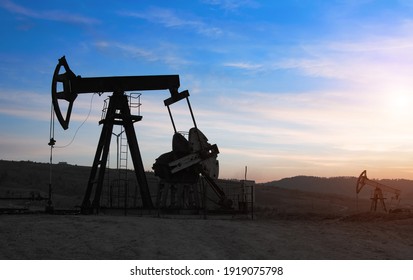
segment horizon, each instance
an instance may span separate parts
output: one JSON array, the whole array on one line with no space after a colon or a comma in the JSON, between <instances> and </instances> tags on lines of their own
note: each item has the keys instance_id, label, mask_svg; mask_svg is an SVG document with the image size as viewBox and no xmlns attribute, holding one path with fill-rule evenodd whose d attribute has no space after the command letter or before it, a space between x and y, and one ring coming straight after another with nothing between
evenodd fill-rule
<instances>
[{"instance_id":1,"label":"horizon","mask_svg":"<svg viewBox=\"0 0 413 280\"><path fill-rule=\"evenodd\" d=\"M308 175L302 174L298 174L290 176L274 179L268 181L256 182L258 184L265 184L279 181L287 179L293 179L299 177L305 177L321 179L343 179L341 178L348 179L356 179L360 176L347 175L333 176L325 177L327 176L316 176L309 174ZM413 181L413 179L401 178L391 178L367 177L374 181L380 181L393 180L395 181L400 180ZM0 159L0 161L23 162L38 164L42 164L49 165L51 162L44 162L28 160L16 160ZM52 165L68 165L76 167L87 168L91 168L91 166L75 164L68 162L53 162ZM237 181L240 180L244 180L243 178L239 179L240 178L226 178L220 177L217 179L224 180L233 180ZM154 170L145 170L145 172L149 172L154 173ZM116 169L116 167L111 166L110 169ZM132 167L127 169L130 171L133 171ZM248 178L246 180L254 180Z\"/></svg>"},{"instance_id":2,"label":"horizon","mask_svg":"<svg viewBox=\"0 0 413 280\"><path fill-rule=\"evenodd\" d=\"M358 176L365 169L372 178L413 179L413 109L413 42L413 5L405 1L379 2L370 1L356 2L329 1L325 3L295 2L212 0L166 2L162 1L121 2L73 1L69 7L60 1L34 1L0 0L0 33L4 39L0 46L0 157L7 160L28 160L45 163L49 161L50 89L54 69L60 57L65 56L73 72L84 77L92 77L179 74L181 83L180 91L189 90L191 104L198 127L219 150L220 178L244 179L244 166L248 167L248 179L262 182L300 175L322 177ZM82 94L75 100L68 131L64 131L56 121L55 128L56 146L63 146L74 140L70 146L53 150L53 161L91 167L101 129L98 125L104 100L108 95ZM141 112L144 120L134 125L146 171L150 170L157 157L171 150L173 129L163 102L170 94L166 91L143 92ZM190 130L190 116L187 109L177 104L171 108L179 130ZM114 166L116 157L112 139L110 168Z\"/></svg>"}]
</instances>

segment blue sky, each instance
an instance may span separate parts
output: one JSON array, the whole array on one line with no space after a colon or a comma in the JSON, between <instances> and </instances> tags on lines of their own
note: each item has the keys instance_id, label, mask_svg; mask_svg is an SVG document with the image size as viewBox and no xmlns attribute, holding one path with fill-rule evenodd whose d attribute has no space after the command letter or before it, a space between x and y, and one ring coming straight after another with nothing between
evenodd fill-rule
<instances>
[{"instance_id":1,"label":"blue sky","mask_svg":"<svg viewBox=\"0 0 413 280\"><path fill-rule=\"evenodd\" d=\"M188 89L198 126L211 141L219 147L220 177L242 179L245 165L249 168L248 178L262 182L297 175L334 176L357 176L365 169L375 178L413 178L413 5L408 1L255 1L244 0L154 1L34 1L0 0L0 129L0 158L11 160L30 160L47 162L49 158L50 89L53 72L59 58L64 55L75 74L87 77L103 76L180 74L181 90ZM101 128L98 124L105 96L83 94L76 99L69 130L64 131L57 123L55 135L58 147L70 142L84 120L71 146L54 149L54 160L91 166ZM169 95L168 91L143 92L141 112L143 120L135 126L146 169L150 170L155 158L171 149L173 129L163 102ZM183 103L171 107L179 130L187 131L191 126L188 110ZM91 116L86 119L91 105ZM111 165L115 164L113 152Z\"/></svg>"}]
</instances>

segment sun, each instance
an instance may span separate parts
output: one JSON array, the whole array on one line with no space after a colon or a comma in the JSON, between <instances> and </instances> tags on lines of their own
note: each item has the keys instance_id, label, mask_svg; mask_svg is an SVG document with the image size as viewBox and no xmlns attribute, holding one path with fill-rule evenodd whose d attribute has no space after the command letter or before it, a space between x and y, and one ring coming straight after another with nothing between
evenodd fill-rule
<instances>
[{"instance_id":1,"label":"sun","mask_svg":"<svg viewBox=\"0 0 413 280\"><path fill-rule=\"evenodd\" d=\"M390 110L392 111L393 115L401 117L406 117L412 114L413 114L412 108L413 102L413 90L411 91L405 90L400 90L391 94L390 99L389 106L390 104Z\"/></svg>"},{"instance_id":2,"label":"sun","mask_svg":"<svg viewBox=\"0 0 413 280\"><path fill-rule=\"evenodd\" d=\"M411 100L410 96L405 93L398 93L394 98L394 105L396 109L405 110L408 108L409 108L409 104Z\"/></svg>"}]
</instances>

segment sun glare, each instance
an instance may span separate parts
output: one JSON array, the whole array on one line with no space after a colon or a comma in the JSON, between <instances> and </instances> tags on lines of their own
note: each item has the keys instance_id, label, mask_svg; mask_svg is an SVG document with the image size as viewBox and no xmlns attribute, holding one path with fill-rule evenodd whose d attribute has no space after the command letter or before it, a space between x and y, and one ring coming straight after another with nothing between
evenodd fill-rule
<instances>
[{"instance_id":1,"label":"sun glare","mask_svg":"<svg viewBox=\"0 0 413 280\"><path fill-rule=\"evenodd\" d=\"M406 117L412 114L413 113L412 111L413 97L410 91L404 90L396 92L390 96L390 103L389 103L391 112L392 111L392 116L402 117Z\"/></svg>"}]
</instances>

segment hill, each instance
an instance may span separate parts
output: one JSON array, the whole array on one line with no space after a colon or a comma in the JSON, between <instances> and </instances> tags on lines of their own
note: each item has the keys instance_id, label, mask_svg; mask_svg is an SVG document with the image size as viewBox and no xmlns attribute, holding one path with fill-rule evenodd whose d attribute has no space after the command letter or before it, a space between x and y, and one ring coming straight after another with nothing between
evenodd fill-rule
<instances>
[{"instance_id":1,"label":"hill","mask_svg":"<svg viewBox=\"0 0 413 280\"><path fill-rule=\"evenodd\" d=\"M267 187L272 186L293 190L297 190L327 194L337 194L351 197L355 197L356 191L357 177L329 177L331 178L308 176L297 176L289 178L284 178L280 180L260 184ZM372 180L401 190L403 199L413 200L413 181L404 179L372 179ZM367 186L360 191L359 197L364 198L370 198L372 187Z\"/></svg>"},{"instance_id":2,"label":"hill","mask_svg":"<svg viewBox=\"0 0 413 280\"><path fill-rule=\"evenodd\" d=\"M65 208L74 206L80 202L90 173L90 167L77 166L65 164L53 164L51 174L50 171L50 165L46 163L39 163L28 161L10 161L0 160L0 197L5 197L9 196L14 197L27 197L33 192L39 193L43 197L47 197L49 188L50 176L52 180L53 200L55 206Z\"/></svg>"},{"instance_id":3,"label":"hill","mask_svg":"<svg viewBox=\"0 0 413 280\"><path fill-rule=\"evenodd\" d=\"M350 205L355 205L355 189L357 177L333 177L329 178L309 176L298 176L287 178L256 185L256 206L266 206L271 205L275 207L297 211L299 207L303 211L319 209L326 211L333 209L341 209ZM41 196L47 197L50 178L50 165L46 163L39 163L28 161L10 161L0 160L0 197L8 195L17 196L27 196L32 192L39 192ZM52 164L52 177L53 199L54 206L58 208L65 208L77 206L81 203L90 173L90 167L71 165L66 163ZM404 204L413 204L413 181L402 179L394 180L388 179L376 180L384 184L400 189L402 193L401 198ZM364 199L368 202L371 195L372 187L366 186L359 195L359 199ZM153 172L147 172L148 180L153 179ZM345 207L339 200L346 200ZM129 178L134 178L133 173Z\"/></svg>"},{"instance_id":4,"label":"hill","mask_svg":"<svg viewBox=\"0 0 413 280\"><path fill-rule=\"evenodd\" d=\"M43 197L48 197L49 182L52 182L52 198L55 208L72 208L80 205L82 201L87 185L89 178L91 167L73 165L65 163L54 164L51 166L47 163L40 163L29 161L12 161L0 160L0 197L26 197L33 193L39 194ZM150 186L156 185L157 180L153 172L147 171L146 174L148 182ZM137 183L133 170L129 170L128 179L134 187ZM106 169L105 180L109 177L116 178L116 170L110 169Z\"/></svg>"}]
</instances>

